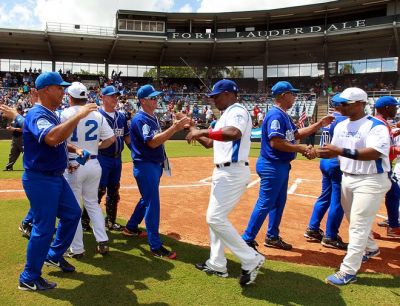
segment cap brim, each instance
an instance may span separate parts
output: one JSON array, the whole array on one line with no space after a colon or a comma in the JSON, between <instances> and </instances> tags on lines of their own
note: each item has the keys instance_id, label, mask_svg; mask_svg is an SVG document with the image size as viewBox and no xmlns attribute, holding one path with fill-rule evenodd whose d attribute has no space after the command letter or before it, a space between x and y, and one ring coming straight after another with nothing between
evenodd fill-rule
<instances>
[{"instance_id":1,"label":"cap brim","mask_svg":"<svg viewBox=\"0 0 400 306\"><path fill-rule=\"evenodd\" d=\"M63 81L63 82L58 85L62 86L70 86L71 84L71 83Z\"/></svg>"},{"instance_id":2,"label":"cap brim","mask_svg":"<svg viewBox=\"0 0 400 306\"><path fill-rule=\"evenodd\" d=\"M114 91L116 92L111 92L103 95L109 96L116 95L120 96L118 95L121 95L119 91Z\"/></svg>"},{"instance_id":3,"label":"cap brim","mask_svg":"<svg viewBox=\"0 0 400 306\"><path fill-rule=\"evenodd\" d=\"M212 97L221 93L223 92L221 91L213 91L207 94L208 97Z\"/></svg>"},{"instance_id":4,"label":"cap brim","mask_svg":"<svg viewBox=\"0 0 400 306\"><path fill-rule=\"evenodd\" d=\"M152 93L147 97L155 97L160 95L164 93L160 91L156 91Z\"/></svg>"},{"instance_id":5,"label":"cap brim","mask_svg":"<svg viewBox=\"0 0 400 306\"><path fill-rule=\"evenodd\" d=\"M332 102L337 104L344 103L348 102L350 100L340 97L340 94L336 94L338 95L333 96L331 100Z\"/></svg>"},{"instance_id":6,"label":"cap brim","mask_svg":"<svg viewBox=\"0 0 400 306\"><path fill-rule=\"evenodd\" d=\"M294 92L299 92L301 90L297 89L294 89L294 88L289 91Z\"/></svg>"}]
</instances>

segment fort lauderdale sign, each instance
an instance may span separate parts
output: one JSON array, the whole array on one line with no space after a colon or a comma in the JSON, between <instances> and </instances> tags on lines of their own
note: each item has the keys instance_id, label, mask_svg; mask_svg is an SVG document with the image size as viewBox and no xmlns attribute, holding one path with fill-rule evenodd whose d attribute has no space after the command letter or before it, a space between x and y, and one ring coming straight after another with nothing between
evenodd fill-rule
<instances>
[{"instance_id":1,"label":"fort lauderdale sign","mask_svg":"<svg viewBox=\"0 0 400 306\"><path fill-rule=\"evenodd\" d=\"M325 31L325 26L317 26L300 27L281 29L276 29L264 31L235 32L203 33L182 33L176 32L168 33L168 39L206 39L223 38L238 39L249 38L247 39L258 38L281 37L293 35L300 35L316 33L333 32L355 29L364 28L368 26L374 25L382 23L382 18L374 18L372 19L364 19L327 25Z\"/></svg>"}]
</instances>

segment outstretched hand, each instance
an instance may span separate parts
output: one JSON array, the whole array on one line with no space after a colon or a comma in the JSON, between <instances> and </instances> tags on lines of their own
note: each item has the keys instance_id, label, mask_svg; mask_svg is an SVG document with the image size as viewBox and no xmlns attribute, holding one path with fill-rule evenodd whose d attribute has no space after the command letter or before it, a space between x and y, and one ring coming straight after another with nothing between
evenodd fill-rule
<instances>
[{"instance_id":1,"label":"outstretched hand","mask_svg":"<svg viewBox=\"0 0 400 306\"><path fill-rule=\"evenodd\" d=\"M341 154L342 150L342 149L338 147L331 144L325 144L325 145L317 150L317 153L318 157L323 158L331 158L336 157Z\"/></svg>"},{"instance_id":2,"label":"outstretched hand","mask_svg":"<svg viewBox=\"0 0 400 306\"><path fill-rule=\"evenodd\" d=\"M332 121L336 118L332 115L328 115L324 117L319 120L319 125L320 123L322 127L324 127L332 123Z\"/></svg>"}]
</instances>

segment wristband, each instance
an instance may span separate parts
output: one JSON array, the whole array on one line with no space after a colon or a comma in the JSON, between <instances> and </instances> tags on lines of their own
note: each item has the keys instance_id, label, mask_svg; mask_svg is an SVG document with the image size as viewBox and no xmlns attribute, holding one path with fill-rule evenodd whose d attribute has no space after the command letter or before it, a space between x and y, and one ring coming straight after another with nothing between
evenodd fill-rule
<instances>
[{"instance_id":1,"label":"wristband","mask_svg":"<svg viewBox=\"0 0 400 306\"><path fill-rule=\"evenodd\" d=\"M215 130L215 131L211 129L208 132L208 138L219 141L223 141L222 130L222 129Z\"/></svg>"},{"instance_id":2,"label":"wristband","mask_svg":"<svg viewBox=\"0 0 400 306\"><path fill-rule=\"evenodd\" d=\"M25 118L21 115L17 115L17 118L16 116L15 120L19 126L22 126L24 123Z\"/></svg>"},{"instance_id":3,"label":"wristband","mask_svg":"<svg viewBox=\"0 0 400 306\"><path fill-rule=\"evenodd\" d=\"M344 148L343 149L341 156L352 159L357 160L358 158L359 153L358 150L354 149L350 149Z\"/></svg>"}]
</instances>

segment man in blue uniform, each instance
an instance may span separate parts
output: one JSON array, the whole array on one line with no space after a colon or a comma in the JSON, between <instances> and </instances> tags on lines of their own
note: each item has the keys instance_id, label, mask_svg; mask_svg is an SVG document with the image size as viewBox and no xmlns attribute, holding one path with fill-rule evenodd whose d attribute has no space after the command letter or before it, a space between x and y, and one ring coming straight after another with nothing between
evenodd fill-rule
<instances>
[{"instance_id":1,"label":"man in blue uniform","mask_svg":"<svg viewBox=\"0 0 400 306\"><path fill-rule=\"evenodd\" d=\"M304 234L305 237L311 241L318 241L324 246L343 250L347 249L347 244L343 242L341 238L338 234L339 229L344 213L341 203L341 185L342 173L340 169L338 157L332 158L321 158L320 163L320 168L322 175L322 189L321 194L315 203L308 227ZM341 115L340 110L342 101L338 94L331 98L335 108L333 115L336 119L328 126L322 128L320 147L331 142L336 124L348 118ZM321 221L329 207L329 213L327 219L325 237L323 232L320 228Z\"/></svg>"},{"instance_id":2,"label":"man in blue uniform","mask_svg":"<svg viewBox=\"0 0 400 306\"><path fill-rule=\"evenodd\" d=\"M24 271L20 274L19 289L24 290L45 290L55 288L56 284L48 281L41 277L41 271L43 264L56 267L65 272L72 272L76 269L64 259L63 255L71 243L79 221L81 210L68 184L64 178L63 174L68 162L66 138L70 136L81 118L85 117L88 113L96 109L96 105L86 105L72 118L61 124L58 115L54 112L61 103L64 93L63 87L70 84L65 82L57 72L46 72L38 76L35 83L38 92L40 104L36 104L28 113L25 120L23 130L23 142L26 150L23 159L25 171L22 178L23 187L30 203L30 210L33 217L32 230L27 249L27 259ZM53 236L56 217L60 218L53 243L51 243ZM75 147L74 152L82 156L82 151Z\"/></svg>"},{"instance_id":3,"label":"man in blue uniform","mask_svg":"<svg viewBox=\"0 0 400 306\"><path fill-rule=\"evenodd\" d=\"M155 90L153 86L149 85L144 85L138 91L137 95L142 109L134 116L131 122L130 133L132 150L131 154L134 164L133 174L136 180L141 196L139 201L123 232L127 236L141 236L141 231L137 228L144 218L146 226L150 248L154 256L172 259L176 259L176 252L167 250L162 244L159 234L160 208L159 188L160 180L163 170L163 165L165 170L169 169L165 150L164 143L174 135L174 134L190 124L191 120L185 116L181 119L175 122L166 130L162 132L157 117L153 114L157 107L157 97L163 93Z\"/></svg>"},{"instance_id":4,"label":"man in blue uniform","mask_svg":"<svg viewBox=\"0 0 400 306\"><path fill-rule=\"evenodd\" d=\"M113 86L106 86L102 91L102 98L103 106L98 111L103 115L114 132L116 140L112 145L107 148L99 150L98 160L102 169L102 175L100 181L98 193L98 201L101 202L103 196L107 193L105 207L106 205L106 212L105 225L110 230L120 231L124 228L116 222L118 205L120 198L119 192L122 167L122 163L121 154L124 148L124 141L130 148L130 142L129 131L126 118L124 114L116 109L118 101L119 91ZM84 230L90 230L89 224L90 220L85 209L82 216L82 226Z\"/></svg>"},{"instance_id":5,"label":"man in blue uniform","mask_svg":"<svg viewBox=\"0 0 400 306\"><path fill-rule=\"evenodd\" d=\"M275 98L274 105L267 114L262 126L261 152L257 162L256 169L258 174L261 178L259 196L247 227L242 237L248 244L254 248L258 245L255 239L268 213L269 213L269 224L267 234L264 245L268 247L273 247L288 250L293 246L283 241L279 234L279 226L282 218L287 196L287 191L290 166L290 161L293 160L298 152L310 159L316 157L316 153L311 147L307 147L296 143L296 140L307 136L316 131L323 126L329 125L334 118L333 116L326 116L316 123L305 128L298 130L287 112L292 106L295 100L297 90L289 82L281 81L272 86L272 94Z\"/></svg>"}]
</instances>

